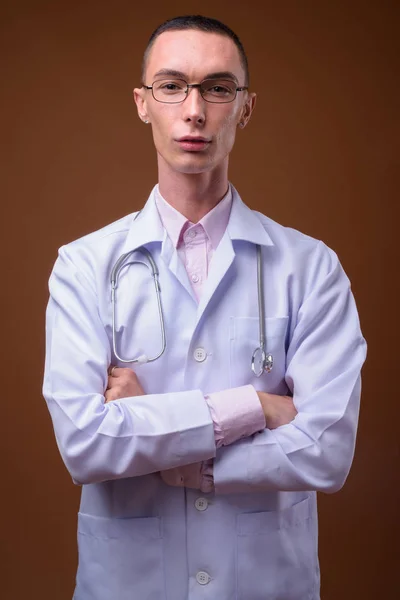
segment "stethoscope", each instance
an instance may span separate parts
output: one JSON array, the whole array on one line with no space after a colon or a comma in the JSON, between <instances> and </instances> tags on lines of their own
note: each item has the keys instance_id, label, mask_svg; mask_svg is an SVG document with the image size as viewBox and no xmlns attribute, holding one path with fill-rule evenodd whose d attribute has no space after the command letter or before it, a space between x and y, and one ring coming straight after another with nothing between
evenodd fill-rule
<instances>
[{"instance_id":1,"label":"stethoscope","mask_svg":"<svg viewBox=\"0 0 400 600\"><path fill-rule=\"evenodd\" d=\"M166 348L166 342L165 325L160 292L159 275L159 271L150 251L143 247L123 254L116 262L111 273L111 293L112 315L112 337L113 351L116 358L122 363L137 363L141 364L155 361L162 356ZM150 270L154 282L160 323L161 335L161 350L157 355L151 358L144 354L140 355L135 358L127 359L120 356L117 349L116 316L116 291L120 272L122 268L133 264L141 264L145 266ZM265 308L263 288L263 271L261 246L257 244L257 275L258 297L259 323L259 346L254 350L251 360L251 367L254 374L259 378L265 370L268 374L273 369L273 356L266 349L265 316ZM140 252L148 261L139 260L127 260L135 252Z\"/></svg>"}]
</instances>

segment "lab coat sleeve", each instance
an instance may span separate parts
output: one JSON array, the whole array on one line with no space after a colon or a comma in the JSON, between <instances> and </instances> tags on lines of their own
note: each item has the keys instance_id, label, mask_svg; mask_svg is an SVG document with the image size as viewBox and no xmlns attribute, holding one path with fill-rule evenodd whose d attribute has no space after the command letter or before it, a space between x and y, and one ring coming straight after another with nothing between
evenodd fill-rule
<instances>
[{"instance_id":1,"label":"lab coat sleeve","mask_svg":"<svg viewBox=\"0 0 400 600\"><path fill-rule=\"evenodd\" d=\"M214 478L216 493L228 493L232 492L316 490L329 493L339 490L346 480L353 458L358 420L361 383L360 372L366 353L366 345L360 331L358 315L348 279L335 254L323 244L319 243L309 277L310 281L307 292L294 318L296 322L288 348L285 379L293 395L293 401L298 413L291 423L272 430L266 429L246 439L218 450L214 466Z\"/></svg>"},{"instance_id":2,"label":"lab coat sleeve","mask_svg":"<svg viewBox=\"0 0 400 600\"><path fill-rule=\"evenodd\" d=\"M213 424L207 404L201 390L175 393L155 394L127 398L105 404L103 393L107 384L107 371L111 358L110 344L99 315L95 281L76 266L69 256L67 247L62 247L49 281L50 297L46 315L46 360L43 392L49 408L60 453L75 483L83 484L142 475L215 457L215 444Z\"/></svg>"}]
</instances>

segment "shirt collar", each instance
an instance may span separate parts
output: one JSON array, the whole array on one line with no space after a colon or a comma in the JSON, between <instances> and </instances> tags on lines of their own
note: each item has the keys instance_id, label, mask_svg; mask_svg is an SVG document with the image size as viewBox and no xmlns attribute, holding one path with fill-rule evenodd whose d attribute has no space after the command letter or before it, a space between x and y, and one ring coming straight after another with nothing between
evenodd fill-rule
<instances>
[{"instance_id":1,"label":"shirt collar","mask_svg":"<svg viewBox=\"0 0 400 600\"><path fill-rule=\"evenodd\" d=\"M259 214L252 210L244 204L234 186L231 183L230 188L232 196L232 203L226 232L232 241L236 240L240 240L262 245L274 245L261 219ZM165 241L166 237L169 237L164 227L158 210L156 205L155 198L158 186L155 186L152 191L148 200L142 210L138 213L134 214L123 248L123 252L129 252L147 244L161 242ZM187 220L181 215L186 223Z\"/></svg>"},{"instance_id":2,"label":"shirt collar","mask_svg":"<svg viewBox=\"0 0 400 600\"><path fill-rule=\"evenodd\" d=\"M180 235L183 228L188 221L184 215L183 215L165 200L159 190L158 184L155 189L154 196L155 203L162 223L175 248L178 246Z\"/></svg>"},{"instance_id":3,"label":"shirt collar","mask_svg":"<svg viewBox=\"0 0 400 600\"><path fill-rule=\"evenodd\" d=\"M232 193L230 185L228 191L221 201L198 222L204 229L211 243L213 250L216 250L224 234L229 221L232 204ZM160 193L158 186L155 187L155 201L161 221L175 248L177 248L181 239L182 230L186 229L190 225L194 225L188 219L166 201Z\"/></svg>"}]
</instances>

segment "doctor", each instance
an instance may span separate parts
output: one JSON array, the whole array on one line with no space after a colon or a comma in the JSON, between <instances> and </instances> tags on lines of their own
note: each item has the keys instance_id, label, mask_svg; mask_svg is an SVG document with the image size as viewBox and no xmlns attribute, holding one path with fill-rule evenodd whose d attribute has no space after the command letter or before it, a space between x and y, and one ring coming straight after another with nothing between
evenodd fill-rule
<instances>
[{"instance_id":1,"label":"doctor","mask_svg":"<svg viewBox=\"0 0 400 600\"><path fill-rule=\"evenodd\" d=\"M133 91L139 118L151 128L158 160L158 183L142 210L61 248L50 279L50 298L47 313L47 346L44 391L62 458L75 483L83 486L78 523L79 564L74 600L319 600L316 491L335 492L342 487L350 468L354 451L360 397L360 371L366 351L349 282L334 252L321 243L247 208L228 179L228 161L237 133L249 123L256 97L248 89L248 67L243 47L234 33L219 21L196 16L172 19L153 32L143 61L143 85ZM252 353L260 344L260 267L265 349L274 361L258 378L252 370ZM148 258L140 249L149 251L159 273L160 296L165 325L166 350L154 361L164 345L157 298ZM115 302L115 352L113 348L113 317L110 280L114 265L123 254L133 252L118 274ZM120 359L141 358L138 362L123 363Z\"/></svg>"}]
</instances>

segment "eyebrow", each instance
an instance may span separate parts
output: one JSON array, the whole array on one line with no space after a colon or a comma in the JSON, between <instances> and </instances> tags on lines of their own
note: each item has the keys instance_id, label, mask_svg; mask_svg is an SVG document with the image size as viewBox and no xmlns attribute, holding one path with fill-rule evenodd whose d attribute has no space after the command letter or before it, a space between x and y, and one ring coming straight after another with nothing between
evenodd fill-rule
<instances>
[{"instance_id":1,"label":"eyebrow","mask_svg":"<svg viewBox=\"0 0 400 600\"><path fill-rule=\"evenodd\" d=\"M160 70L155 73L154 78L157 78L161 76L176 77L182 79L186 81L188 79L186 74L180 71L165 68ZM233 80L238 84L238 80L234 73L227 71L222 71L218 72L208 73L203 79L228 79Z\"/></svg>"}]
</instances>

